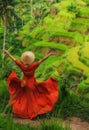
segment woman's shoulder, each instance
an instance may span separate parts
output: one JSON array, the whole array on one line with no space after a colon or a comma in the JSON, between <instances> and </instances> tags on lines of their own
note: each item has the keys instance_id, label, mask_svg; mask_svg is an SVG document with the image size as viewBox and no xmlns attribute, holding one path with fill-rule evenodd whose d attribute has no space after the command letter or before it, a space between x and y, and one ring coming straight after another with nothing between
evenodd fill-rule
<instances>
[{"instance_id":1,"label":"woman's shoulder","mask_svg":"<svg viewBox=\"0 0 89 130\"><path fill-rule=\"evenodd\" d=\"M36 63L35 61L32 65L31 63L31 67L33 67L34 68L39 66L40 62L38 60Z\"/></svg>"},{"instance_id":2,"label":"woman's shoulder","mask_svg":"<svg viewBox=\"0 0 89 130\"><path fill-rule=\"evenodd\" d=\"M15 62L18 66L22 67L20 66L23 66L23 63L20 61L16 59L15 58Z\"/></svg>"}]
</instances>

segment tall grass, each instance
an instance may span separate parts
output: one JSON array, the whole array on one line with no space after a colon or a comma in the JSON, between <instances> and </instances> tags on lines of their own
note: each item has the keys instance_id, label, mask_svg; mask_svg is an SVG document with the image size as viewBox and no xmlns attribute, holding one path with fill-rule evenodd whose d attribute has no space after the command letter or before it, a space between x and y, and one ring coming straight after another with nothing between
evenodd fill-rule
<instances>
[{"instance_id":1,"label":"tall grass","mask_svg":"<svg viewBox=\"0 0 89 130\"><path fill-rule=\"evenodd\" d=\"M11 116L12 115L7 115L7 116L0 114L0 129L3 130L25 130L23 129L28 130L52 130L50 129L55 130L70 130L70 127L68 126L63 127L62 124L62 122L60 121L55 120L57 121L54 120L54 119L50 121L46 120L48 119L40 120L39 121L39 125L35 124L35 127L34 124L29 124L31 123L25 124L23 124L15 123ZM36 123L36 119L35 121L32 121Z\"/></svg>"}]
</instances>

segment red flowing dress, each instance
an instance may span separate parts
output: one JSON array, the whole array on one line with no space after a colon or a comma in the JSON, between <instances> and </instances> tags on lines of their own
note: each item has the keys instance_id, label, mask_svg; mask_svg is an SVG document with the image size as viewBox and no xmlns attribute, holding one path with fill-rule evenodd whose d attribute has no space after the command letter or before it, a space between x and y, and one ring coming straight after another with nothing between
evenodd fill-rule
<instances>
[{"instance_id":1,"label":"red flowing dress","mask_svg":"<svg viewBox=\"0 0 89 130\"><path fill-rule=\"evenodd\" d=\"M12 108L14 114L22 118L28 118L32 119L36 117L37 115L44 114L52 110L54 106L58 99L58 85L57 81L52 78L49 78L48 80L41 82L37 82L34 75L36 69L39 65L41 63L37 62L36 62L26 67L23 63L18 61L19 60L15 60L15 63L19 66L22 71L24 75L23 78L24 79L26 83L25 87L21 87L21 79L18 78L16 72L12 72L9 76L8 79L8 83L9 85L8 90L10 94L10 105Z\"/></svg>"}]
</instances>

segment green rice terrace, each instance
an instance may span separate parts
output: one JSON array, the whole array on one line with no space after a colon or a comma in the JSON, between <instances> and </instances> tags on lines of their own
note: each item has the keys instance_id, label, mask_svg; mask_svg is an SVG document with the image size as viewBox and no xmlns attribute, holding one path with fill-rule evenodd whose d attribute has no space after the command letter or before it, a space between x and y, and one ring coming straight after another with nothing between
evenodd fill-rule
<instances>
[{"instance_id":1,"label":"green rice terrace","mask_svg":"<svg viewBox=\"0 0 89 130\"><path fill-rule=\"evenodd\" d=\"M0 121L0 130L39 130L88 130L89 128L89 0L38 0L40 1L32 0L1 0L0 3L0 62ZM22 53L26 51L33 51L36 57L35 62L41 59L51 51L55 52L55 55L51 56L40 65L35 72L35 76L38 82L46 81L50 76L58 81L58 85L59 97L57 102L52 111L44 115L40 115L35 119L32 120L28 119L22 119L14 116L12 110L9 105L9 101L10 97L8 90L8 86L7 79L10 73L13 71L17 72L19 78L23 78L23 74L21 71L11 59L2 52L3 48L4 49L8 50L15 58L19 60ZM79 121L79 125L75 125L78 123Z\"/></svg>"}]
</instances>

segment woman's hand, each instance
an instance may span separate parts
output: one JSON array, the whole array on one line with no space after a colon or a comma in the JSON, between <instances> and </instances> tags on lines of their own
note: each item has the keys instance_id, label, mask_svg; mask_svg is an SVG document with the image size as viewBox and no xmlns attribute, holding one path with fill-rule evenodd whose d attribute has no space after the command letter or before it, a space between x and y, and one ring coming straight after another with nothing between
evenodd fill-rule
<instances>
[{"instance_id":1,"label":"woman's hand","mask_svg":"<svg viewBox=\"0 0 89 130\"><path fill-rule=\"evenodd\" d=\"M26 86L26 81L22 79L21 82L21 86L22 88Z\"/></svg>"},{"instance_id":2,"label":"woman's hand","mask_svg":"<svg viewBox=\"0 0 89 130\"><path fill-rule=\"evenodd\" d=\"M6 54L14 61L15 61L15 59L7 50L3 49L2 52Z\"/></svg>"},{"instance_id":3,"label":"woman's hand","mask_svg":"<svg viewBox=\"0 0 89 130\"><path fill-rule=\"evenodd\" d=\"M54 51L49 52L45 57L42 58L44 59L39 60L39 63L43 62L45 60L50 56L52 55L56 55L56 52Z\"/></svg>"},{"instance_id":4,"label":"woman's hand","mask_svg":"<svg viewBox=\"0 0 89 130\"><path fill-rule=\"evenodd\" d=\"M1 51L6 54L8 53L8 51L4 49L4 50Z\"/></svg>"},{"instance_id":5,"label":"woman's hand","mask_svg":"<svg viewBox=\"0 0 89 130\"><path fill-rule=\"evenodd\" d=\"M51 55L56 55L56 52L54 51L52 51L48 53L49 57Z\"/></svg>"}]
</instances>

